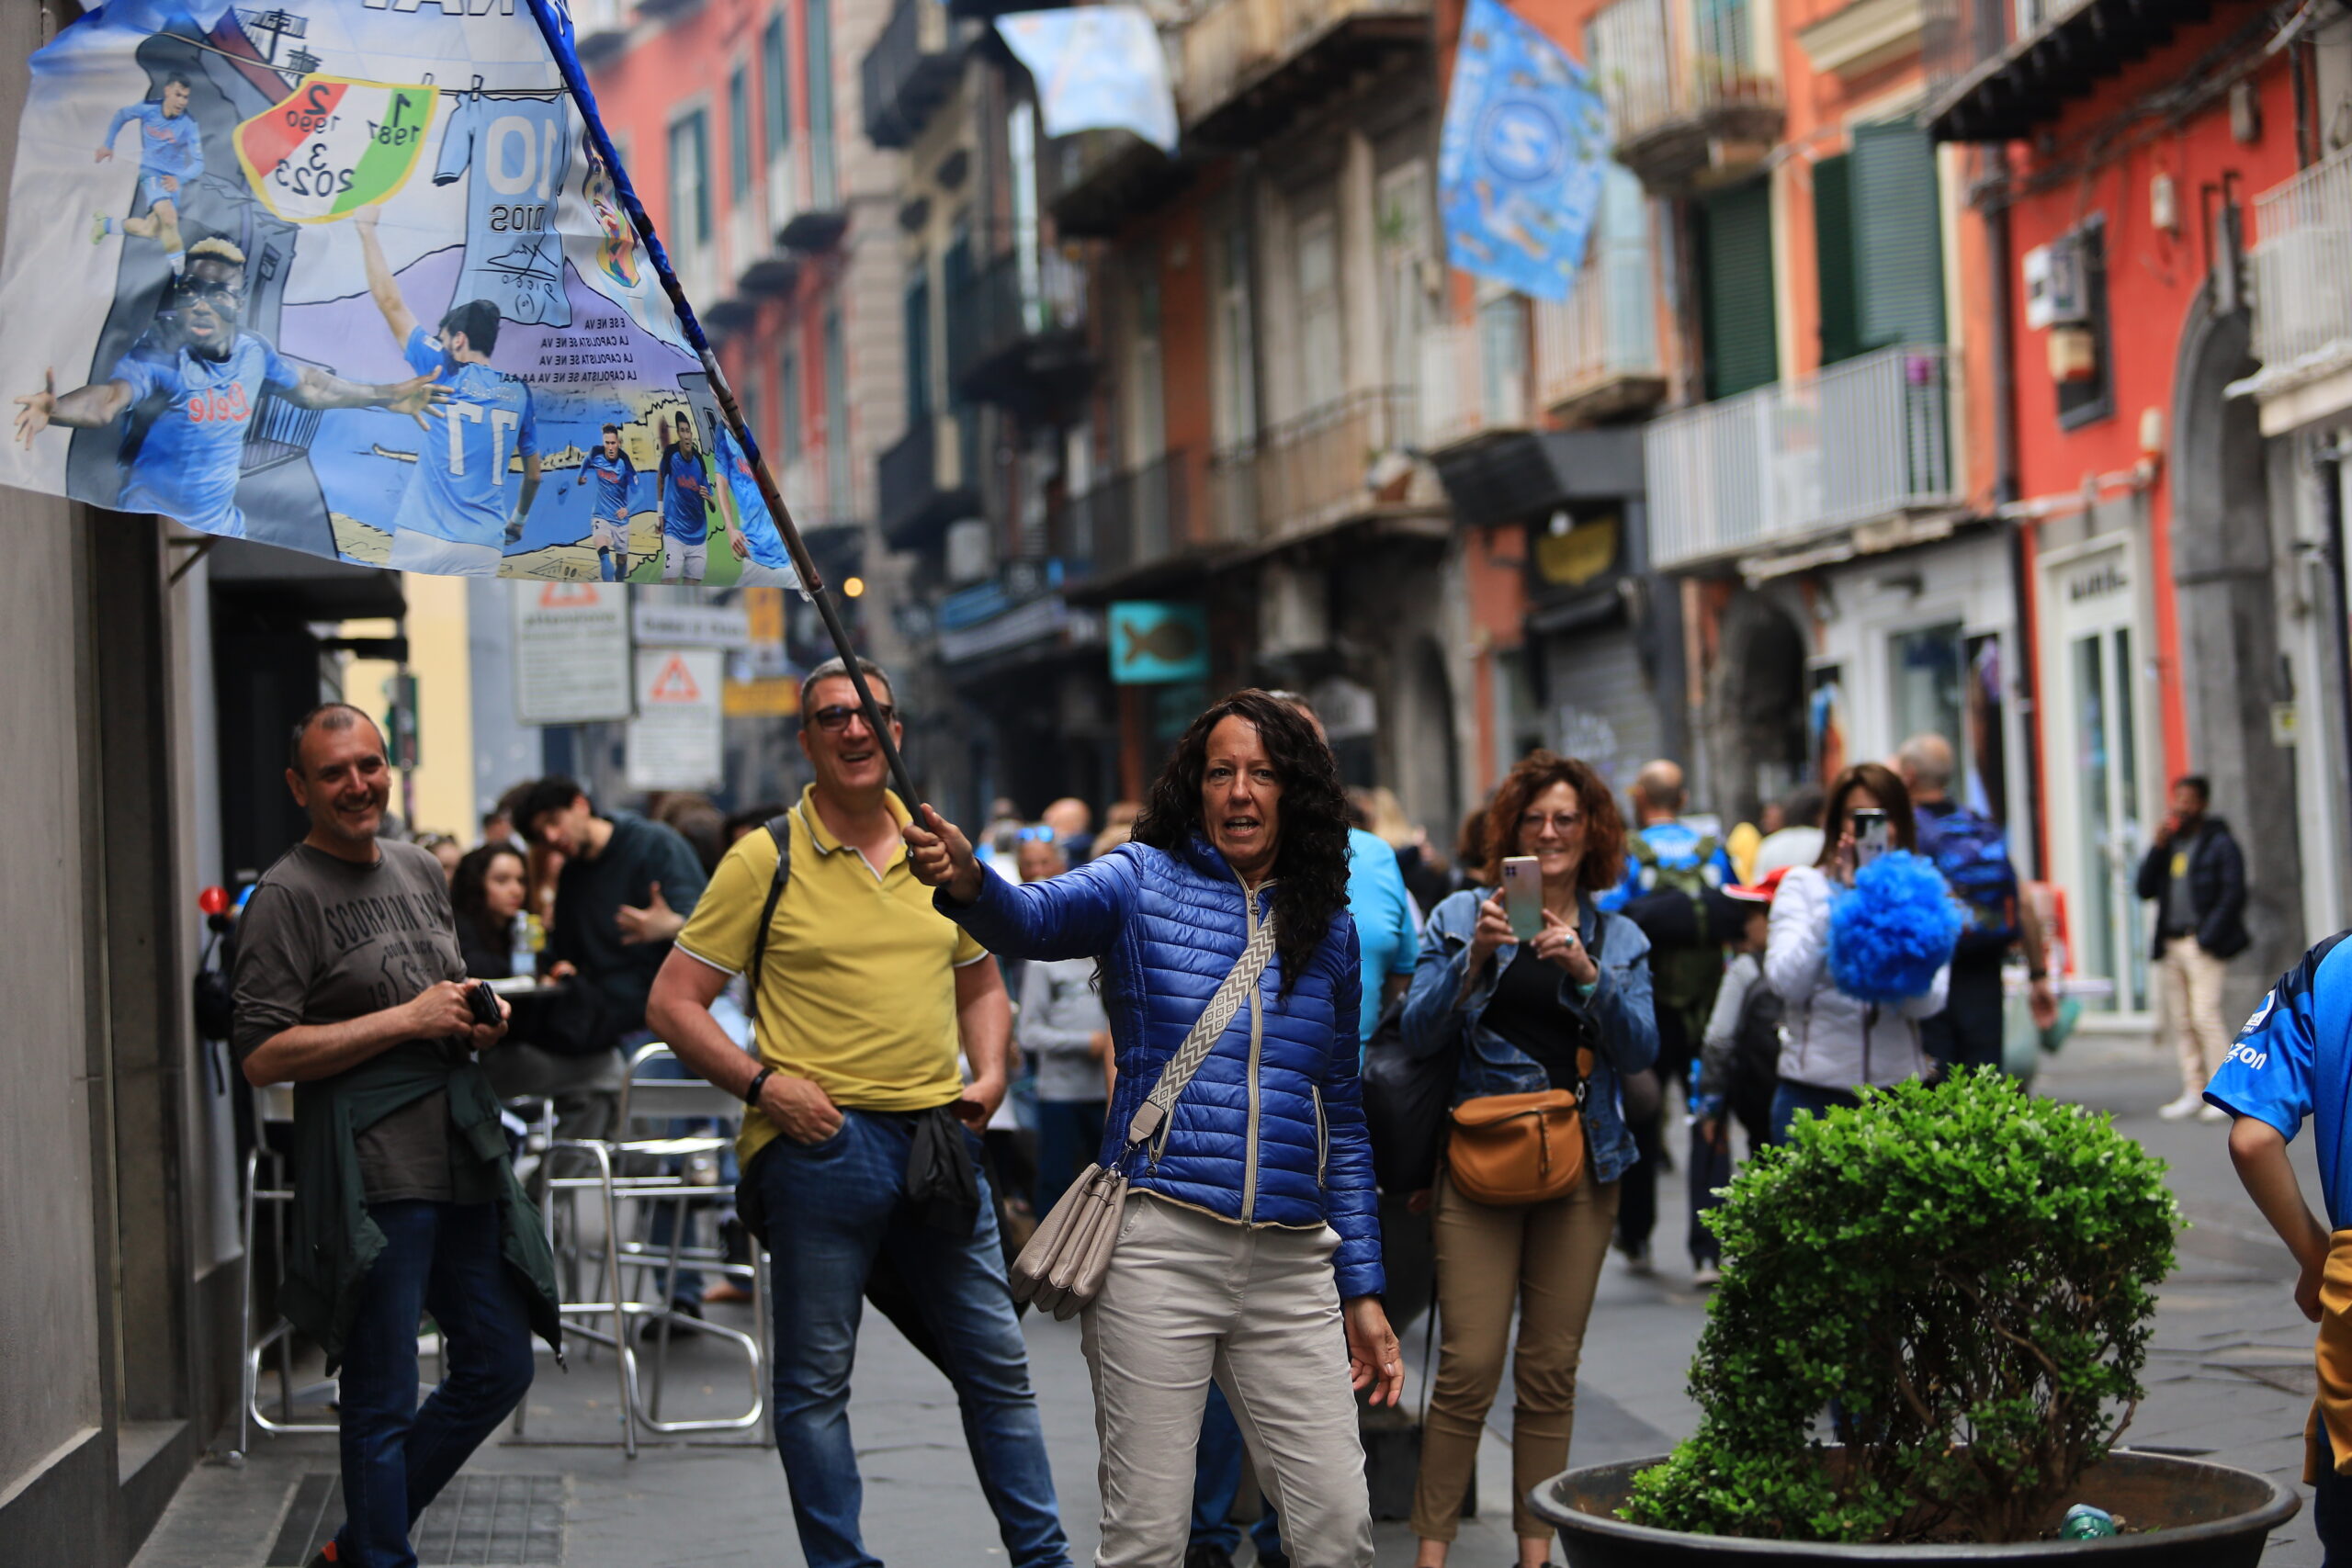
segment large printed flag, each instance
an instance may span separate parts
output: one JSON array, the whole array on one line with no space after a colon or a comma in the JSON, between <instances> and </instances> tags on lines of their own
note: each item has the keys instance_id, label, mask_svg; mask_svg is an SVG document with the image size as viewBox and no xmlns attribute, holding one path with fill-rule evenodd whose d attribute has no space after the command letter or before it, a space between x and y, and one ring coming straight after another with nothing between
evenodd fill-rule
<instances>
[{"instance_id":1,"label":"large printed flag","mask_svg":"<svg viewBox=\"0 0 2352 1568\"><path fill-rule=\"evenodd\" d=\"M653 481L673 418L718 427L717 401L564 85L556 51L571 48L558 7L552 41L526 0L386 5L385 0L292 0L248 10L212 0L106 0L33 56L0 265L0 405L12 418L0 481L355 562L435 573L594 580L611 572L658 581L665 560ZM707 582L780 581L774 566L710 551ZM617 427L619 459L603 455L606 426Z\"/></svg>"},{"instance_id":2,"label":"large printed flag","mask_svg":"<svg viewBox=\"0 0 2352 1568\"><path fill-rule=\"evenodd\" d=\"M1441 211L1452 265L1503 283L1532 298L1558 301L1567 298L1582 260L1600 195L1609 139L1603 107L1577 62L1499 0L1469 0L1441 133L1439 169Z\"/></svg>"}]
</instances>

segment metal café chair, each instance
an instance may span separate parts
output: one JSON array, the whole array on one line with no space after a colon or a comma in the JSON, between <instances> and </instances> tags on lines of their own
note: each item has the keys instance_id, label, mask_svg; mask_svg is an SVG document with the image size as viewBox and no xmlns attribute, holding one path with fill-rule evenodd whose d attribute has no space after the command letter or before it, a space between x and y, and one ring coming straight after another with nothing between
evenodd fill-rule
<instances>
[{"instance_id":1,"label":"metal caf\u00e9 chair","mask_svg":"<svg viewBox=\"0 0 2352 1568\"><path fill-rule=\"evenodd\" d=\"M730 1145L745 1108L731 1096L700 1080L644 1077L645 1067L673 1057L658 1043L635 1052L622 1092L616 1140L554 1139L552 1148L582 1151L593 1168L587 1175L548 1175L548 1190L594 1193L601 1207L605 1239L600 1251L602 1300L563 1303L562 1310L574 1331L593 1343L609 1345L616 1352L625 1452L636 1456L638 1427L662 1436L762 1429L768 1416L764 1375L771 1362L763 1258L755 1241L747 1263L727 1262L722 1246L685 1246L686 1215L699 1206L715 1212L730 1194L728 1187L693 1181L684 1170L643 1170L649 1163L682 1162L700 1155L715 1158ZM745 1354L752 1403L739 1416L668 1420L660 1412L673 1325L683 1318L668 1299L669 1283L684 1266L747 1283L753 1296L754 1332L749 1335L716 1323L687 1320L689 1330L730 1343ZM621 1222L622 1205L671 1204L673 1220L667 1243L632 1239ZM644 1322L657 1323L650 1391L640 1372L634 1329ZM712 1134L673 1134L672 1122L699 1119L718 1124ZM649 1278L657 1281L654 1301L639 1298ZM660 1136L632 1136L646 1122L660 1127ZM552 1226L553 1201L545 1206Z\"/></svg>"},{"instance_id":2,"label":"metal caf\u00e9 chair","mask_svg":"<svg viewBox=\"0 0 2352 1568\"><path fill-rule=\"evenodd\" d=\"M294 1194L282 1156L260 1143L245 1156L240 1224L240 1311L243 1353L241 1360L238 1439L229 1460L242 1464L256 1429L267 1435L334 1434L340 1430L337 1421L296 1420L293 1412L298 1402L307 1403L323 1393L331 1397L337 1385L331 1380L297 1388L292 1380L292 1324L280 1314L266 1330L256 1335L254 1316L254 1256L260 1211L266 1204L276 1244L273 1250L282 1278L285 1249L285 1214ZM276 1349L279 1389L277 1417L273 1417L261 1407L260 1390L264 1360ZM268 1185L262 1184L264 1157L267 1160Z\"/></svg>"}]
</instances>

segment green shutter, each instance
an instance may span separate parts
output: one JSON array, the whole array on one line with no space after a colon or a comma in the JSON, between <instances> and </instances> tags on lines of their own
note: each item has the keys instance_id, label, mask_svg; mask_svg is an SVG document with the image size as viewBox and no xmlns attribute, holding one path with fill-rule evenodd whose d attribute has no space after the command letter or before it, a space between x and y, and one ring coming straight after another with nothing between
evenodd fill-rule
<instances>
[{"instance_id":1,"label":"green shutter","mask_svg":"<svg viewBox=\"0 0 2352 1568\"><path fill-rule=\"evenodd\" d=\"M1851 138L1851 175L1857 314L1862 346L1874 348L1902 343L1941 344L1945 336L1942 251L1934 149L1923 130L1907 122L1856 126Z\"/></svg>"},{"instance_id":2,"label":"green shutter","mask_svg":"<svg viewBox=\"0 0 2352 1568\"><path fill-rule=\"evenodd\" d=\"M1814 215L1819 310L1820 360L1825 366L1850 358L1861 352L1855 280L1855 242L1852 231L1849 158L1843 154L1821 158L1813 168Z\"/></svg>"},{"instance_id":3,"label":"green shutter","mask_svg":"<svg viewBox=\"0 0 2352 1568\"><path fill-rule=\"evenodd\" d=\"M1713 398L1724 397L1777 380L1778 366L1769 186L1760 179L1706 197L1702 207L1704 276L1702 299L1708 394Z\"/></svg>"}]
</instances>

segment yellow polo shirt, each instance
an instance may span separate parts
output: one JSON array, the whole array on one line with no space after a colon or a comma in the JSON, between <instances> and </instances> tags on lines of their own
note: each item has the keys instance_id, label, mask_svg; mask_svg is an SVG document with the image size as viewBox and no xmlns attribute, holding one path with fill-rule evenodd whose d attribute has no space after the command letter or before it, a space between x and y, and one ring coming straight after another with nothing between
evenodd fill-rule
<instances>
[{"instance_id":1,"label":"yellow polo shirt","mask_svg":"<svg viewBox=\"0 0 2352 1568\"><path fill-rule=\"evenodd\" d=\"M815 1081L842 1107L887 1111L924 1111L956 1100L963 1089L957 1064L959 1034L953 971L989 956L977 941L934 910L931 890L913 877L901 842L879 876L860 852L833 840L813 804L811 785L791 813L792 872L774 918L762 965L756 1044L763 1063ZM686 953L731 976L745 970L775 867L775 840L763 829L743 836L722 858L676 943ZM757 1109L746 1112L738 1154L746 1162L779 1133ZM888 807L901 824L910 815L893 793Z\"/></svg>"}]
</instances>

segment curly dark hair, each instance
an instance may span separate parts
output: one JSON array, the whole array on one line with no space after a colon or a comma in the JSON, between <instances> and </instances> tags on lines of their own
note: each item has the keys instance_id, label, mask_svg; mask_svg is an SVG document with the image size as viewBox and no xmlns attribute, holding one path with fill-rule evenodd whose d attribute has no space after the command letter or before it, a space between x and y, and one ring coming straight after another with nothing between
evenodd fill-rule
<instances>
[{"instance_id":1,"label":"curly dark hair","mask_svg":"<svg viewBox=\"0 0 2352 1568\"><path fill-rule=\"evenodd\" d=\"M1868 790L1888 816L1893 848L1907 851L1917 850L1916 818L1909 791L1896 773L1878 762L1865 762L1848 767L1834 780L1828 793L1822 819L1825 840L1815 865L1827 869L1838 859L1838 842L1847 822L1849 798L1857 788Z\"/></svg>"},{"instance_id":2,"label":"curly dark hair","mask_svg":"<svg viewBox=\"0 0 2352 1568\"><path fill-rule=\"evenodd\" d=\"M1577 876L1579 892L1597 893L1615 886L1623 877L1626 835L1623 818L1609 786L1591 764L1539 749L1520 759L1496 792L1487 812L1485 881L1489 887L1501 886L1501 860L1518 852L1520 819L1533 799L1555 784L1566 784L1576 793L1584 819L1583 848Z\"/></svg>"},{"instance_id":3,"label":"curly dark hair","mask_svg":"<svg viewBox=\"0 0 2352 1568\"><path fill-rule=\"evenodd\" d=\"M1336 916L1347 908L1349 863L1347 800L1332 752L1311 721L1267 692L1252 688L1235 693L1213 704L1193 721L1148 795L1133 830L1133 840L1172 852L1192 834L1206 835L1201 795L1210 735L1223 719L1238 716L1256 728L1282 785L1272 907L1284 995L1310 964Z\"/></svg>"}]
</instances>

